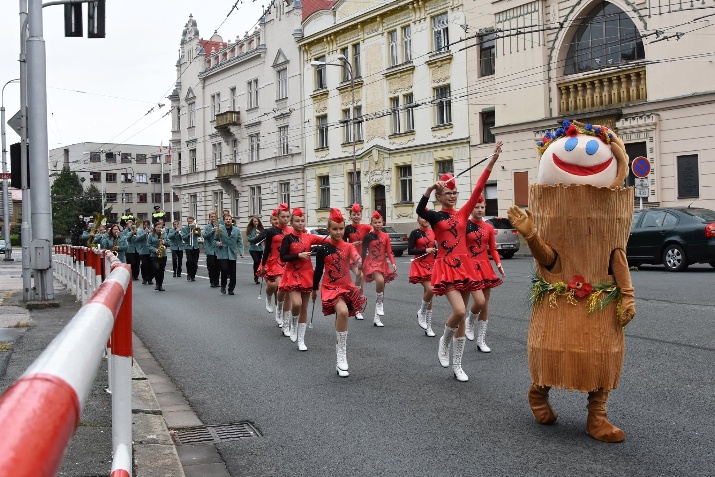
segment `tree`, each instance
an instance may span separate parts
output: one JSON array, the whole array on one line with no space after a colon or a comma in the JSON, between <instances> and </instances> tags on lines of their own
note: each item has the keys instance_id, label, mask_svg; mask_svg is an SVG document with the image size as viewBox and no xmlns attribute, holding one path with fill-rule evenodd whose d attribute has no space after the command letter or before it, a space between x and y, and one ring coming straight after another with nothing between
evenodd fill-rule
<instances>
[{"instance_id":1,"label":"tree","mask_svg":"<svg viewBox=\"0 0 715 477\"><path fill-rule=\"evenodd\" d=\"M75 172L70 171L69 166L64 166L51 188L52 214L54 232L59 235L63 235L68 234L70 230L74 225L78 216L83 214L81 208L81 204L83 196L83 188L79 178Z\"/></svg>"},{"instance_id":2,"label":"tree","mask_svg":"<svg viewBox=\"0 0 715 477\"><path fill-rule=\"evenodd\" d=\"M102 209L102 199L100 190L93 184L90 184L84 192L82 199L82 209L85 216L93 217L94 212L101 213Z\"/></svg>"}]
</instances>

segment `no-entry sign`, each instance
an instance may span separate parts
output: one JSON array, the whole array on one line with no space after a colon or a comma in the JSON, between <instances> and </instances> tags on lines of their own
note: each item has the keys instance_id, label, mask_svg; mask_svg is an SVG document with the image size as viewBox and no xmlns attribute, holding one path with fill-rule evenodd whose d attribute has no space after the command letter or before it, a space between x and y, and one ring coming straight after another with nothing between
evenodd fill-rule
<instances>
[{"instance_id":1,"label":"no-entry sign","mask_svg":"<svg viewBox=\"0 0 715 477\"><path fill-rule=\"evenodd\" d=\"M634 159L632 163L631 168L635 176L639 178L644 178L648 176L650 172L651 168L650 163L648 159L642 156L639 156Z\"/></svg>"}]
</instances>

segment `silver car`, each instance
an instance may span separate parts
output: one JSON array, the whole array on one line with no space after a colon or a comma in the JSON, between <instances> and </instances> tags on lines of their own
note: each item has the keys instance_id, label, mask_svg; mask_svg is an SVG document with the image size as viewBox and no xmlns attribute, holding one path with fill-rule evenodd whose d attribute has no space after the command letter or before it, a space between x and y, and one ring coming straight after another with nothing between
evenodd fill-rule
<instances>
[{"instance_id":1,"label":"silver car","mask_svg":"<svg viewBox=\"0 0 715 477\"><path fill-rule=\"evenodd\" d=\"M513 226L507 218L492 217L484 220L490 224L495 228L496 247L499 254L505 259L512 258L515 253L519 250L520 244L518 232Z\"/></svg>"}]
</instances>

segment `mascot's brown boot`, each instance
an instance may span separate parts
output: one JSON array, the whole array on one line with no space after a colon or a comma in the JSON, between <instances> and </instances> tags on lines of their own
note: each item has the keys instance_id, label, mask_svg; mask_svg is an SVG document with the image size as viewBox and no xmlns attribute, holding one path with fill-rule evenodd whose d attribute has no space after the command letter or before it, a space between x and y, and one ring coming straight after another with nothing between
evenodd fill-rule
<instances>
[{"instance_id":1,"label":"mascot's brown boot","mask_svg":"<svg viewBox=\"0 0 715 477\"><path fill-rule=\"evenodd\" d=\"M587 424L587 433L592 437L597 440L610 443L622 442L625 438L624 431L610 423L607 418L607 408L608 392L601 389L597 391L588 393L588 403L587 407L588 411Z\"/></svg>"},{"instance_id":2,"label":"mascot's brown boot","mask_svg":"<svg viewBox=\"0 0 715 477\"><path fill-rule=\"evenodd\" d=\"M557 415L551 407L548 401L548 395L551 388L547 386L541 387L543 386L532 385L528 393L528 399L533 413L536 419L540 424L549 425L555 423L557 419Z\"/></svg>"}]
</instances>

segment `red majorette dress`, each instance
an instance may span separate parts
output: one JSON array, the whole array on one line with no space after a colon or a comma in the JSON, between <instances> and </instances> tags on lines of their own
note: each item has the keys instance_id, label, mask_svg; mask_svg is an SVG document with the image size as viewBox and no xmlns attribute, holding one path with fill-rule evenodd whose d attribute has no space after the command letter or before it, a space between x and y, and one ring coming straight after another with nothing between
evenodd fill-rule
<instances>
[{"instance_id":1,"label":"red majorette dress","mask_svg":"<svg viewBox=\"0 0 715 477\"><path fill-rule=\"evenodd\" d=\"M282 276L285 268L285 264L280 258L280 249L284 235L293 233L293 228L289 226L282 227L278 226L274 226L267 230L256 238L257 242L261 240L265 233L265 247L262 259L262 265L266 272L265 279L269 282L273 283L277 278Z\"/></svg>"},{"instance_id":2,"label":"red majorette dress","mask_svg":"<svg viewBox=\"0 0 715 477\"><path fill-rule=\"evenodd\" d=\"M497 266L500 262L500 258L496 248L496 241L494 229L492 225L482 220L476 221L470 218L467 225L467 246L477 269L481 276L481 288L493 288L502 284L502 279L497 276L492 267L489 257L489 252Z\"/></svg>"},{"instance_id":3,"label":"red majorette dress","mask_svg":"<svg viewBox=\"0 0 715 477\"><path fill-rule=\"evenodd\" d=\"M352 266L361 267L361 261L354 245L349 244L342 240L335 242L329 238L322 246L317 247L316 266L313 279L313 290L320 289L323 311L324 316L335 314L335 305L341 297L346 304L349 312L349 316L353 316L358 312L364 311L367 301L357 286L353 283L350 272ZM320 281L325 270L325 277L321 285Z\"/></svg>"},{"instance_id":4,"label":"red majorette dress","mask_svg":"<svg viewBox=\"0 0 715 477\"><path fill-rule=\"evenodd\" d=\"M362 254L363 264L362 268L366 283L371 283L374 279L375 273L379 272L383 275L385 284L393 281L397 276L397 272L390 269L390 264L396 262L391 247L390 238L388 234L382 231L378 233L371 231L363 238L363 249Z\"/></svg>"},{"instance_id":5,"label":"red majorette dress","mask_svg":"<svg viewBox=\"0 0 715 477\"><path fill-rule=\"evenodd\" d=\"M367 234L372 231L372 226L368 224L358 224L357 226L350 224L345 227L344 238L346 242L354 244L359 255L362 256L363 247L362 243L355 245L354 242L362 242Z\"/></svg>"},{"instance_id":6,"label":"red majorette dress","mask_svg":"<svg viewBox=\"0 0 715 477\"><path fill-rule=\"evenodd\" d=\"M439 296L453 290L470 291L479 289L481 276L474 265L466 243L466 228L468 219L480 196L490 174L489 170L485 169L478 181L467 203L459 210L442 208L440 211L426 210L429 197L422 196L417 208L417 214L431 224L438 246L438 251L432 275L432 282L434 294Z\"/></svg>"},{"instance_id":7,"label":"red majorette dress","mask_svg":"<svg viewBox=\"0 0 715 477\"><path fill-rule=\"evenodd\" d=\"M280 259L285 265L285 267L279 288L280 291L288 292L291 291L298 291L302 293L310 293L313 289L313 281L314 269L310 258L300 258L299 253L311 251L311 246L323 243L326 239L317 235L306 233L297 234L294 232L284 236L280 249Z\"/></svg>"},{"instance_id":8,"label":"red majorette dress","mask_svg":"<svg viewBox=\"0 0 715 477\"><path fill-rule=\"evenodd\" d=\"M431 281L432 273L435 261L435 253L426 254L426 248L435 248L435 235L431 228L425 229L420 227L412 231L409 238L408 247L408 254L418 257L411 262L409 279L409 283L415 284L427 281Z\"/></svg>"}]
</instances>

